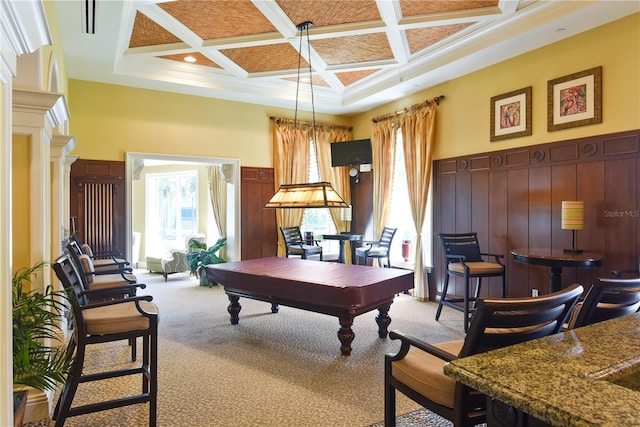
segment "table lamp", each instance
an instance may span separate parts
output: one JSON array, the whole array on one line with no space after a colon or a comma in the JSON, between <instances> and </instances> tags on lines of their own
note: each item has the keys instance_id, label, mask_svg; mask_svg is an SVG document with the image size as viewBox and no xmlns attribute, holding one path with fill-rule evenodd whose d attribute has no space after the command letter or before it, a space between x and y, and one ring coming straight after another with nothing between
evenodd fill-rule
<instances>
[{"instance_id":1,"label":"table lamp","mask_svg":"<svg viewBox=\"0 0 640 427\"><path fill-rule=\"evenodd\" d=\"M584 226L584 201L562 201L562 211L561 228L571 230L572 232L572 242L571 249L564 249L564 253L569 253L578 254L584 252L580 249L576 249L575 244L575 230L582 230Z\"/></svg>"}]
</instances>

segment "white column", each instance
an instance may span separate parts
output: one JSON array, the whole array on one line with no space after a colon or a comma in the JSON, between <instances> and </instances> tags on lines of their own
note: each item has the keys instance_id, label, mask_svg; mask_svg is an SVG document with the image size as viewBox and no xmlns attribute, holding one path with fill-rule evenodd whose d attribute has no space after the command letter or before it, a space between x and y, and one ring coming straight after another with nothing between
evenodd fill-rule
<instances>
[{"instance_id":1,"label":"white column","mask_svg":"<svg viewBox=\"0 0 640 427\"><path fill-rule=\"evenodd\" d=\"M17 56L37 51L42 46L51 44L51 40L42 1L0 1L0 209L0 283L10 283L13 269L12 262L12 220L11 216L12 206L11 192L12 102L13 79L17 73ZM9 286L0 286L0 355L0 425L13 425L13 405L12 342L11 291Z\"/></svg>"},{"instance_id":2,"label":"white column","mask_svg":"<svg viewBox=\"0 0 640 427\"><path fill-rule=\"evenodd\" d=\"M30 245L30 261L31 265L42 261L51 262L51 175L50 171L51 161L50 152L53 128L68 120L69 112L63 95L46 92L13 89L13 121L12 128L14 134L29 136L31 145L30 156L30 210L32 214L30 221L31 240ZM34 277L34 286L42 290L51 283L51 276L44 274Z\"/></svg>"},{"instance_id":3,"label":"white column","mask_svg":"<svg viewBox=\"0 0 640 427\"><path fill-rule=\"evenodd\" d=\"M75 137L64 135L54 135L51 141L51 239L51 262L63 252L62 243L68 237L69 229L69 222L67 212L69 211L68 204L69 199L68 194L68 179L65 179L65 174L67 170L66 159L67 154L77 146Z\"/></svg>"}]
</instances>

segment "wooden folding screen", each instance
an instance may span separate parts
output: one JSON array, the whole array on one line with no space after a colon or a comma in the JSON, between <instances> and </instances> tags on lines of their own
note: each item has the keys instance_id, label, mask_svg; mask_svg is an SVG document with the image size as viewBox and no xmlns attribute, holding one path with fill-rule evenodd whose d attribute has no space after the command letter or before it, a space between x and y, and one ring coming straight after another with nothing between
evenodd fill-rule
<instances>
[{"instance_id":1,"label":"wooden folding screen","mask_svg":"<svg viewBox=\"0 0 640 427\"><path fill-rule=\"evenodd\" d=\"M115 251L125 255L126 243L125 218L126 213L125 200L125 162L86 160L81 159L72 164L71 173L70 215L76 217L77 232L80 240L90 245L95 252L104 252Z\"/></svg>"}]
</instances>

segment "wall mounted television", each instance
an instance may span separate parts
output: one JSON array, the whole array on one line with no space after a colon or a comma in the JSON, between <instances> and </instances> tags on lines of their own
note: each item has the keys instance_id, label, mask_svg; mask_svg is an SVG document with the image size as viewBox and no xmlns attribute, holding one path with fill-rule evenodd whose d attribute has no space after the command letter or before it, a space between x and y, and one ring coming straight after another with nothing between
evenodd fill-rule
<instances>
[{"instance_id":1,"label":"wall mounted television","mask_svg":"<svg viewBox=\"0 0 640 427\"><path fill-rule=\"evenodd\" d=\"M331 143L331 157L332 167L365 164L371 164L372 160L371 139L363 139L357 140Z\"/></svg>"}]
</instances>

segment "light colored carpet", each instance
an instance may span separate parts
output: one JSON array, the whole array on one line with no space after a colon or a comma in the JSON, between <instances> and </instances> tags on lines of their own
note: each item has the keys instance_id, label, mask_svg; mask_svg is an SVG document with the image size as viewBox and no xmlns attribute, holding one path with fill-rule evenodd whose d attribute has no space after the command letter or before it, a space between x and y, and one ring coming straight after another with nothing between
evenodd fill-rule
<instances>
[{"instance_id":1,"label":"light colored carpet","mask_svg":"<svg viewBox=\"0 0 640 427\"><path fill-rule=\"evenodd\" d=\"M227 310L228 300L221 286L209 288L198 286L198 281L184 273L170 275L166 284L160 275L150 275L143 271L136 271L139 281L149 285L142 293L152 294L160 312L158 426L319 426L336 427L369 426L383 420L384 353L398 351L399 342L377 337L376 311L356 317L353 328L356 335L351 356L340 356L337 318L282 306L279 313L272 314L268 303L241 298L240 324L231 326ZM445 308L439 322L434 321L436 304L420 302L407 295L398 295L388 314L392 317L391 327L435 342L463 338L461 313ZM66 426L143 426L147 424L148 405L136 405L67 419ZM126 390L133 394L139 390L139 380L116 379L80 386L73 405L99 400L101 396L114 396ZM131 352L124 342L93 345L88 358L92 365L86 370L92 371L101 366L121 366L127 364ZM446 426L439 417L424 411L415 403L398 393L397 414L408 414L399 426Z\"/></svg>"}]
</instances>

